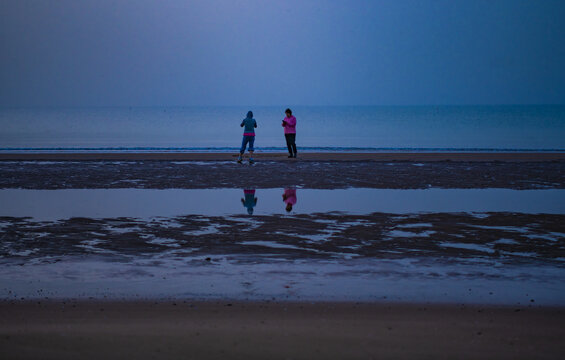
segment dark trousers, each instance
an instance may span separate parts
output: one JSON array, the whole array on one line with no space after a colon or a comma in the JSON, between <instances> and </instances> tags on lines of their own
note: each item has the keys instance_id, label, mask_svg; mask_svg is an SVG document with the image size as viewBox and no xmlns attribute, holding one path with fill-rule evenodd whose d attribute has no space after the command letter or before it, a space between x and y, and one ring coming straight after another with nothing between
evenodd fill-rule
<instances>
[{"instance_id":1,"label":"dark trousers","mask_svg":"<svg viewBox=\"0 0 565 360\"><path fill-rule=\"evenodd\" d=\"M290 155L292 156L296 156L297 152L297 149L295 141L296 137L296 134L285 134L285 137L287 145L288 150Z\"/></svg>"}]
</instances>

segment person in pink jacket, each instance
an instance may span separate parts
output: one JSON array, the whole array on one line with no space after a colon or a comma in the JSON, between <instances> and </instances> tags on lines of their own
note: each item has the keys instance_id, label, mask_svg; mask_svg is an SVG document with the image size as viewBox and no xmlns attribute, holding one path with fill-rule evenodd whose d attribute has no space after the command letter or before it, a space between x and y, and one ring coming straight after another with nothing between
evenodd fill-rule
<instances>
[{"instance_id":1,"label":"person in pink jacket","mask_svg":"<svg viewBox=\"0 0 565 360\"><path fill-rule=\"evenodd\" d=\"M284 133L289 153L289 158L297 158L297 150L295 141L296 139L296 118L292 114L291 109L287 108L285 111L286 117L282 120L282 125L284 128Z\"/></svg>"}]
</instances>

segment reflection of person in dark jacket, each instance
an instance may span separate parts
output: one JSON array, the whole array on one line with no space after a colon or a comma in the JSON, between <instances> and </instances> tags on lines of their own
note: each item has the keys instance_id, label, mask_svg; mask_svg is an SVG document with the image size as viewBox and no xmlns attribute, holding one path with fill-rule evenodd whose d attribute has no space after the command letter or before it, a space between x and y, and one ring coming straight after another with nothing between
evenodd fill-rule
<instances>
[{"instance_id":1,"label":"reflection of person in dark jacket","mask_svg":"<svg viewBox=\"0 0 565 360\"><path fill-rule=\"evenodd\" d=\"M297 189L288 188L286 189L285 189L283 194L282 196L283 200L286 204L286 208L285 208L287 212L290 212L297 201L296 190Z\"/></svg>"},{"instance_id":2,"label":"reflection of person in dark jacket","mask_svg":"<svg viewBox=\"0 0 565 360\"><path fill-rule=\"evenodd\" d=\"M255 189L244 189L244 198L241 198L241 201L244 207L246 207L249 215L252 215L254 210L254 206L256 206L257 202L257 197L255 197Z\"/></svg>"}]
</instances>

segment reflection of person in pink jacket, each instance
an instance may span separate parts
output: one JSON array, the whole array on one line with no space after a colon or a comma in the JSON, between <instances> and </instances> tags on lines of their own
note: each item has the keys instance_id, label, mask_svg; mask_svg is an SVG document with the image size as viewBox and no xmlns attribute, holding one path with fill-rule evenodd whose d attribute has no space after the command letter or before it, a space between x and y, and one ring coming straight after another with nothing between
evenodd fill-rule
<instances>
[{"instance_id":1,"label":"reflection of person in pink jacket","mask_svg":"<svg viewBox=\"0 0 565 360\"><path fill-rule=\"evenodd\" d=\"M289 152L289 158L297 158L297 150L295 141L296 139L296 118L292 114L291 109L286 109L285 112L286 117L282 120L282 125L284 128L284 132L288 150Z\"/></svg>"},{"instance_id":2,"label":"reflection of person in pink jacket","mask_svg":"<svg viewBox=\"0 0 565 360\"><path fill-rule=\"evenodd\" d=\"M282 196L283 200L286 204L286 211L289 212L292 210L293 205L297 203L296 189L294 189L288 188L284 190L284 192Z\"/></svg>"}]
</instances>

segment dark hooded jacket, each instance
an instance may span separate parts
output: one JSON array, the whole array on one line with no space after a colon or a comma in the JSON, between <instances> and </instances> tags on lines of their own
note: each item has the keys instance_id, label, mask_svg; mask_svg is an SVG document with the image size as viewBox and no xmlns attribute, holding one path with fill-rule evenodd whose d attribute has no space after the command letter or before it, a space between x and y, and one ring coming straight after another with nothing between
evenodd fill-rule
<instances>
[{"instance_id":1,"label":"dark hooded jacket","mask_svg":"<svg viewBox=\"0 0 565 360\"><path fill-rule=\"evenodd\" d=\"M246 118L242 121L240 126L245 128L244 129L244 136L255 136L255 132L253 129L257 127L257 123L255 119L253 119L253 112L249 111Z\"/></svg>"}]
</instances>

